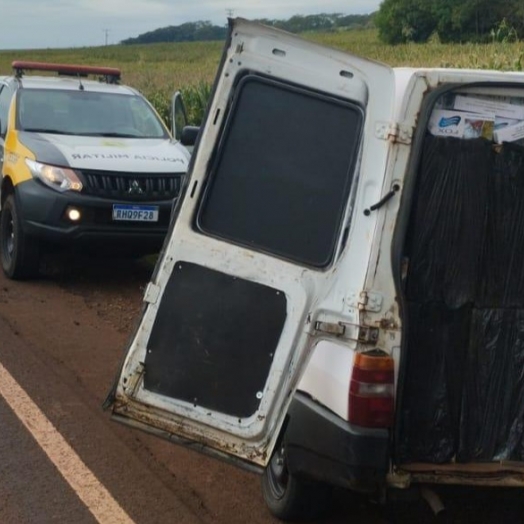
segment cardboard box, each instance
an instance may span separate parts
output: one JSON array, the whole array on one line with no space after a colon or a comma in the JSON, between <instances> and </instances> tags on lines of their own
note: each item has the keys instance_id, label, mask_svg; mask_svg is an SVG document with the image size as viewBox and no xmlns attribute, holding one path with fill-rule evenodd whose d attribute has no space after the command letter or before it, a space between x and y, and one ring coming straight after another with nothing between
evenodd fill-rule
<instances>
[{"instance_id":1,"label":"cardboard box","mask_svg":"<svg viewBox=\"0 0 524 524\"><path fill-rule=\"evenodd\" d=\"M495 130L493 137L495 142L499 144L506 142L514 142L520 140L524 138L524 122L518 122L517 124L511 125Z\"/></svg>"},{"instance_id":2,"label":"cardboard box","mask_svg":"<svg viewBox=\"0 0 524 524\"><path fill-rule=\"evenodd\" d=\"M493 137L493 133L495 121L495 114L486 114L466 112L451 110L435 109L432 113L429 123L428 128L431 133L436 136L444 136L465 139L469 139L482 137L491 140Z\"/></svg>"},{"instance_id":3,"label":"cardboard box","mask_svg":"<svg viewBox=\"0 0 524 524\"><path fill-rule=\"evenodd\" d=\"M483 113L491 113L498 117L517 120L524 120L524 106L513 104L492 99L470 96L456 95L454 102L454 109L462 111Z\"/></svg>"},{"instance_id":4,"label":"cardboard box","mask_svg":"<svg viewBox=\"0 0 524 524\"><path fill-rule=\"evenodd\" d=\"M496 115L495 120L494 130L496 130L509 126L517 124L522 121L520 121L515 119L510 119L498 117Z\"/></svg>"}]
</instances>

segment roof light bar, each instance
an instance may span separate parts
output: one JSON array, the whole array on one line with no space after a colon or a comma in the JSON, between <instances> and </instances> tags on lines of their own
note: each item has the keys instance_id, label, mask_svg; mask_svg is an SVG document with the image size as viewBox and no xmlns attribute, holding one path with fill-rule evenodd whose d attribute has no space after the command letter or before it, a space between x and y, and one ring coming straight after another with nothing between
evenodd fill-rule
<instances>
[{"instance_id":1,"label":"roof light bar","mask_svg":"<svg viewBox=\"0 0 524 524\"><path fill-rule=\"evenodd\" d=\"M21 78L25 71L45 71L58 73L59 75L76 76L84 77L90 75L101 75L109 83L116 83L120 80L121 72L119 68L90 66L50 63L27 61L12 61L12 67L16 73L17 77Z\"/></svg>"}]
</instances>

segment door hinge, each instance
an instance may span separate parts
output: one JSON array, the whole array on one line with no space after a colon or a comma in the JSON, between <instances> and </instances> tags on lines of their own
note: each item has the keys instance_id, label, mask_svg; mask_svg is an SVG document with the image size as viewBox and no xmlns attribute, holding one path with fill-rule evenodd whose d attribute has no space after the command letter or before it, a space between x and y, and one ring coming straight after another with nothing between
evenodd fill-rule
<instances>
[{"instance_id":1,"label":"door hinge","mask_svg":"<svg viewBox=\"0 0 524 524\"><path fill-rule=\"evenodd\" d=\"M375 136L383 140L389 141L393 143L411 144L413 133L413 126L395 122L377 122L375 128Z\"/></svg>"},{"instance_id":2,"label":"door hinge","mask_svg":"<svg viewBox=\"0 0 524 524\"><path fill-rule=\"evenodd\" d=\"M363 311L376 312L380 312L382 308L383 299L382 295L376 292L368 291L370 292L362 291L360 294L359 305L359 309Z\"/></svg>"}]
</instances>

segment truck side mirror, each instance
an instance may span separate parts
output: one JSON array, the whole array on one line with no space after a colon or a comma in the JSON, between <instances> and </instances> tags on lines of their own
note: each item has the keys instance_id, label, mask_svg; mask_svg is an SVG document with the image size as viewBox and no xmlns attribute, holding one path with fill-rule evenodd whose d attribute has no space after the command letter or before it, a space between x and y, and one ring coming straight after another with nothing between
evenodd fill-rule
<instances>
[{"instance_id":1,"label":"truck side mirror","mask_svg":"<svg viewBox=\"0 0 524 524\"><path fill-rule=\"evenodd\" d=\"M181 144L185 146L194 146L196 142L200 128L200 126L185 126L182 130L180 140Z\"/></svg>"}]
</instances>

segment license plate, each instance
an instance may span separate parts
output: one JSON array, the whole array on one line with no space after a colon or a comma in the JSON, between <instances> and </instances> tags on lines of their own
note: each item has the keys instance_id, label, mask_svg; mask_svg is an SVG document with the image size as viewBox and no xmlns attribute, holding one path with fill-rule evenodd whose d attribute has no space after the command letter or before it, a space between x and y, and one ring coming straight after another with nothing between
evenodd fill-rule
<instances>
[{"instance_id":1,"label":"license plate","mask_svg":"<svg viewBox=\"0 0 524 524\"><path fill-rule=\"evenodd\" d=\"M114 221L126 221L149 222L158 222L158 206L138 205L127 205L115 204L113 207L113 212L112 217Z\"/></svg>"}]
</instances>

